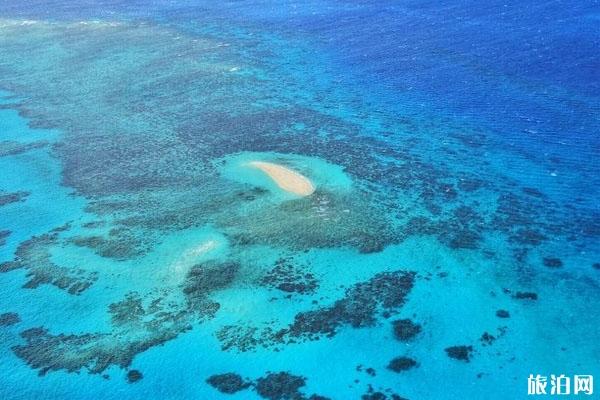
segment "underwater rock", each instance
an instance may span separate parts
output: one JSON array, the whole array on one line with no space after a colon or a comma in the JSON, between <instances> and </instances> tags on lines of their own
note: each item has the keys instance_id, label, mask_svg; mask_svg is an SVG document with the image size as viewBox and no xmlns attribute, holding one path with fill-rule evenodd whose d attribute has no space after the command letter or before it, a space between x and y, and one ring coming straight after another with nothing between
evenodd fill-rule
<instances>
[{"instance_id":1,"label":"underwater rock","mask_svg":"<svg viewBox=\"0 0 600 400\"><path fill-rule=\"evenodd\" d=\"M469 179L468 178L464 178L459 180L457 185L459 189L459 190L467 192L472 192L484 186L484 181L477 179L473 178Z\"/></svg>"},{"instance_id":2,"label":"underwater rock","mask_svg":"<svg viewBox=\"0 0 600 400\"><path fill-rule=\"evenodd\" d=\"M76 334L52 334L42 327L29 329L20 333L26 342L12 347L13 352L33 369L38 369L41 376L50 371L66 370L68 372L77 372L84 368L94 374L99 374L109 367L114 365L124 368L129 367L134 357L152 347L164 344L192 328L192 323L213 318L218 305L206 298L203 303L188 304L179 300L179 293L172 292L169 298L168 293L161 291L162 297L143 299L135 293L129 293L122 301L111 304L108 309L111 315L112 328L109 332Z\"/></svg>"},{"instance_id":3,"label":"underwater rock","mask_svg":"<svg viewBox=\"0 0 600 400\"><path fill-rule=\"evenodd\" d=\"M508 311L501 309L500 309L496 311L496 316L500 318L508 318L510 317L510 313Z\"/></svg>"},{"instance_id":4,"label":"underwater rock","mask_svg":"<svg viewBox=\"0 0 600 400\"><path fill-rule=\"evenodd\" d=\"M14 141L0 141L0 157L11 156L21 154L26 152L32 150L44 147L48 145L49 143L45 141L36 141L27 143L23 143Z\"/></svg>"},{"instance_id":5,"label":"underwater rock","mask_svg":"<svg viewBox=\"0 0 600 400\"><path fill-rule=\"evenodd\" d=\"M595 263L592 265L592 269L593 268L597 270L600 270L600 263Z\"/></svg>"},{"instance_id":6,"label":"underwater rock","mask_svg":"<svg viewBox=\"0 0 600 400\"><path fill-rule=\"evenodd\" d=\"M538 295L536 293L532 292L525 292L517 291L513 296L513 298L520 299L536 300L538 299Z\"/></svg>"},{"instance_id":7,"label":"underwater rock","mask_svg":"<svg viewBox=\"0 0 600 400\"><path fill-rule=\"evenodd\" d=\"M223 374L213 375L208 378L206 382L213 387L223 393L232 394L242 390L246 389L251 386L251 383L244 380L240 375L233 373L225 373Z\"/></svg>"},{"instance_id":8,"label":"underwater rock","mask_svg":"<svg viewBox=\"0 0 600 400\"><path fill-rule=\"evenodd\" d=\"M50 371L66 370L68 372L77 372L86 367L90 373L99 374L112 365L116 365L122 368L127 368L136 355L150 348L164 343L176 337L181 332L191 328L187 325L181 325L177 324L171 328L153 329L146 327L145 331L136 332L137 337L129 337L127 332L69 335L63 334L53 335L43 328L33 328L22 332L21 336L26 340L26 344L13 346L12 351L33 369L39 369L39 374L44 375Z\"/></svg>"},{"instance_id":9,"label":"underwater rock","mask_svg":"<svg viewBox=\"0 0 600 400\"><path fill-rule=\"evenodd\" d=\"M484 346L492 344L497 338L489 333L488 332L484 332L481 337L480 340Z\"/></svg>"},{"instance_id":10,"label":"underwater rock","mask_svg":"<svg viewBox=\"0 0 600 400\"><path fill-rule=\"evenodd\" d=\"M262 378L257 379L255 388L257 393L262 397L269 400L277 400L300 399L304 396L300 393L299 389L305 385L306 378L293 375L287 372L280 372L278 373L271 373Z\"/></svg>"},{"instance_id":11,"label":"underwater rock","mask_svg":"<svg viewBox=\"0 0 600 400\"><path fill-rule=\"evenodd\" d=\"M318 340L323 337L333 337L342 326L349 326L356 328L360 328L374 325L379 317L385 313L390 314L395 313L404 305L407 296L414 284L415 272L399 271L379 273L366 282L357 283L345 291L345 296L336 301L332 305L298 313L291 324L285 328L277 330L272 328L262 329L244 325L237 326L233 325L226 326L217 332L217 338L221 341L223 350L236 348L240 351L248 351L259 345L268 347L295 342Z\"/></svg>"},{"instance_id":12,"label":"underwater rock","mask_svg":"<svg viewBox=\"0 0 600 400\"><path fill-rule=\"evenodd\" d=\"M0 314L0 326L8 326L16 324L20 322L21 320L18 314L13 312L8 312L6 313Z\"/></svg>"},{"instance_id":13,"label":"underwater rock","mask_svg":"<svg viewBox=\"0 0 600 400\"><path fill-rule=\"evenodd\" d=\"M118 302L109 304L109 311L111 315L111 321L115 327L140 321L146 313L142 304L142 299L135 293L128 293L124 299Z\"/></svg>"},{"instance_id":14,"label":"underwater rock","mask_svg":"<svg viewBox=\"0 0 600 400\"><path fill-rule=\"evenodd\" d=\"M445 349L446 354L447 353L448 357L467 362L469 362L473 351L473 347L469 345L460 345L458 346L452 346Z\"/></svg>"},{"instance_id":15,"label":"underwater rock","mask_svg":"<svg viewBox=\"0 0 600 400\"><path fill-rule=\"evenodd\" d=\"M293 263L293 259L289 258L281 258L276 261L274 268L268 272L261 280L261 284L286 292L304 294L312 294L318 287L318 282L312 273L305 272L305 268L298 268Z\"/></svg>"},{"instance_id":16,"label":"underwater rock","mask_svg":"<svg viewBox=\"0 0 600 400\"><path fill-rule=\"evenodd\" d=\"M560 268L564 265L561 259L554 257L543 257L543 265L549 268Z\"/></svg>"},{"instance_id":17,"label":"underwater rock","mask_svg":"<svg viewBox=\"0 0 600 400\"><path fill-rule=\"evenodd\" d=\"M130 370L127 374L127 379L128 383L134 383L142 379L143 378L143 374L139 371L134 369L135 370Z\"/></svg>"},{"instance_id":18,"label":"underwater rock","mask_svg":"<svg viewBox=\"0 0 600 400\"><path fill-rule=\"evenodd\" d=\"M3 246L6 242L6 238L8 238L12 232L9 230L0 230L0 246Z\"/></svg>"},{"instance_id":19,"label":"underwater rock","mask_svg":"<svg viewBox=\"0 0 600 400\"><path fill-rule=\"evenodd\" d=\"M5 272L16 269L23 268L27 269L27 278L29 279L22 287L32 289L44 284L50 284L68 292L69 294L78 295L91 286L97 279L97 273L74 268L61 267L53 263L50 256L50 250L52 246L57 245L60 241L57 235L66 227L59 227L48 233L34 237L21 243L16 250L14 260L0 264L0 272Z\"/></svg>"},{"instance_id":20,"label":"underwater rock","mask_svg":"<svg viewBox=\"0 0 600 400\"><path fill-rule=\"evenodd\" d=\"M393 393L390 389L385 390L386 393L379 391L374 390L371 384L369 384L367 392L361 396L361 400L407 400L406 398L402 397L397 394Z\"/></svg>"},{"instance_id":21,"label":"underwater rock","mask_svg":"<svg viewBox=\"0 0 600 400\"><path fill-rule=\"evenodd\" d=\"M95 253L102 257L115 259L120 261L133 259L145 255L150 249L151 240L147 235L143 235L143 239L131 229L121 226L110 230L107 238L98 235L92 236L75 236L68 239L75 245L92 249ZM95 223L91 223L93 227L102 221L98 221Z\"/></svg>"},{"instance_id":22,"label":"underwater rock","mask_svg":"<svg viewBox=\"0 0 600 400\"><path fill-rule=\"evenodd\" d=\"M183 288L183 292L187 299L190 308L205 308L207 303L212 303L217 310L219 307L218 303L208 300L207 296L215 291L227 288L236 279L240 266L239 262L221 262L209 261L204 263L193 266L188 273Z\"/></svg>"},{"instance_id":23,"label":"underwater rock","mask_svg":"<svg viewBox=\"0 0 600 400\"><path fill-rule=\"evenodd\" d=\"M3 194L0 193L0 207L13 203L19 202L23 202L30 194L29 192L23 191L17 191L19 192L15 192Z\"/></svg>"},{"instance_id":24,"label":"underwater rock","mask_svg":"<svg viewBox=\"0 0 600 400\"><path fill-rule=\"evenodd\" d=\"M525 187L522 189L523 193L527 194L531 196L540 198L544 197L544 194L542 192L535 188L527 187Z\"/></svg>"},{"instance_id":25,"label":"underwater rock","mask_svg":"<svg viewBox=\"0 0 600 400\"><path fill-rule=\"evenodd\" d=\"M395 338L401 341L408 341L415 337L421 330L421 325L415 323L409 319L402 319L400 320L392 321L393 330Z\"/></svg>"},{"instance_id":26,"label":"underwater rock","mask_svg":"<svg viewBox=\"0 0 600 400\"><path fill-rule=\"evenodd\" d=\"M407 357L402 356L392 359L388 364L387 368L395 372L400 372L408 370L417 366L418 364L414 359Z\"/></svg>"},{"instance_id":27,"label":"underwater rock","mask_svg":"<svg viewBox=\"0 0 600 400\"><path fill-rule=\"evenodd\" d=\"M337 301L331 306L318 309L313 311L303 312L296 315L293 323L285 330L291 337L300 337L315 334L330 336L335 335L336 331L340 326L349 325L355 328L371 326L375 323L378 310L395 310L403 305L406 297L414 285L414 273L410 272L397 271L378 274L366 282L357 284L347 290L345 297Z\"/></svg>"}]
</instances>

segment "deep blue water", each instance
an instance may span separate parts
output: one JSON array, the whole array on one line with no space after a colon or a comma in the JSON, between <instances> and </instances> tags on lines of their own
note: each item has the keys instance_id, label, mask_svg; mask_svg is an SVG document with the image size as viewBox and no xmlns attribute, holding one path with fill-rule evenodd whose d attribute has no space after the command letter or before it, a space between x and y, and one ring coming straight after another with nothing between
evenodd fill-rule
<instances>
[{"instance_id":1,"label":"deep blue water","mask_svg":"<svg viewBox=\"0 0 600 400\"><path fill-rule=\"evenodd\" d=\"M353 1L180 1L56 1L0 1L0 286L4 295L0 300L0 397L8 399L140 399L319 399L391 399L526 398L529 374L600 375L599 315L594 308L600 298L600 11L598 1L505 2ZM285 192L264 174L247 166L253 161L277 163L306 176L316 191L305 198Z\"/></svg>"}]
</instances>

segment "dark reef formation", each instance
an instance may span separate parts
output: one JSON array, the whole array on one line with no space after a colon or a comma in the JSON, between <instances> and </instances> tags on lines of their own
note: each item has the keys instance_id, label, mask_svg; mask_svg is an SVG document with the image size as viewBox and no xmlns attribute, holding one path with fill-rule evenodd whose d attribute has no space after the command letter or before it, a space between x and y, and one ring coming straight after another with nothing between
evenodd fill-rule
<instances>
[{"instance_id":1,"label":"dark reef formation","mask_svg":"<svg viewBox=\"0 0 600 400\"><path fill-rule=\"evenodd\" d=\"M408 341L412 339L421 332L421 325L415 323L409 319L401 319L399 320L392 321L392 326L395 338L401 341Z\"/></svg>"},{"instance_id":2,"label":"dark reef formation","mask_svg":"<svg viewBox=\"0 0 600 400\"><path fill-rule=\"evenodd\" d=\"M143 374L139 371L134 369L127 372L127 379L128 383L134 383L142 379L143 378Z\"/></svg>"},{"instance_id":3,"label":"dark reef formation","mask_svg":"<svg viewBox=\"0 0 600 400\"><path fill-rule=\"evenodd\" d=\"M376 391L369 383L367 392L361 396L361 400L407 400L407 399L395 393L390 389Z\"/></svg>"},{"instance_id":4,"label":"dark reef formation","mask_svg":"<svg viewBox=\"0 0 600 400\"><path fill-rule=\"evenodd\" d=\"M70 238L70 242L78 246L87 247L93 250L102 257L111 258L118 260L123 260L132 259L145 254L148 250L148 246L133 233L130 229L121 228L119 229L112 229L109 233L108 238L101 236L77 236Z\"/></svg>"},{"instance_id":5,"label":"dark reef formation","mask_svg":"<svg viewBox=\"0 0 600 400\"><path fill-rule=\"evenodd\" d=\"M281 258L276 261L274 268L267 272L261 281L261 285L277 289L283 292L303 294L313 294L318 287L318 282L312 273L306 271L306 266L299 267L295 265L292 257Z\"/></svg>"},{"instance_id":6,"label":"dark reef formation","mask_svg":"<svg viewBox=\"0 0 600 400\"><path fill-rule=\"evenodd\" d=\"M37 149L48 146L49 143L45 141L38 141L26 143L19 142L13 141L0 141L0 157L12 156L21 154L27 152L31 150Z\"/></svg>"},{"instance_id":7,"label":"dark reef formation","mask_svg":"<svg viewBox=\"0 0 600 400\"><path fill-rule=\"evenodd\" d=\"M539 299L538 298L538 296L536 293L532 292L524 292L518 291L512 296L516 299L535 300Z\"/></svg>"},{"instance_id":8,"label":"dark reef formation","mask_svg":"<svg viewBox=\"0 0 600 400\"><path fill-rule=\"evenodd\" d=\"M500 309L496 311L496 316L500 318L510 318L510 313L508 311L501 309Z\"/></svg>"},{"instance_id":9,"label":"dark reef formation","mask_svg":"<svg viewBox=\"0 0 600 400\"><path fill-rule=\"evenodd\" d=\"M222 393L231 394L244 390L250 387L252 383L245 380L239 375L235 373L225 373L211 376L205 381L210 385Z\"/></svg>"},{"instance_id":10,"label":"dark reef formation","mask_svg":"<svg viewBox=\"0 0 600 400\"><path fill-rule=\"evenodd\" d=\"M543 265L549 268L560 268L564 265L561 259L554 257L543 257Z\"/></svg>"},{"instance_id":11,"label":"dark reef formation","mask_svg":"<svg viewBox=\"0 0 600 400\"><path fill-rule=\"evenodd\" d=\"M43 235L34 237L21 243L17 249L14 260L0 264L0 272L7 272L16 269L23 268L27 269L27 275L28 280L23 287L32 289L44 284L50 284L68 292L69 294L78 295L92 285L97 279L97 272L90 272L83 269L58 266L51 260L50 253L50 249L60 243L59 233L68 228L62 227Z\"/></svg>"},{"instance_id":12,"label":"dark reef formation","mask_svg":"<svg viewBox=\"0 0 600 400\"><path fill-rule=\"evenodd\" d=\"M18 314L13 312L6 312L8 313L4 313L0 314L0 327L5 326L10 326L19 323L21 320Z\"/></svg>"},{"instance_id":13,"label":"dark reef formation","mask_svg":"<svg viewBox=\"0 0 600 400\"><path fill-rule=\"evenodd\" d=\"M291 324L285 328L277 330L268 328L261 331L257 328L244 325L237 326L233 325L225 326L217 334L224 350L236 348L240 351L250 350L259 345L269 347L301 341L317 340L323 337L333 337L341 327L347 326L358 328L375 325L379 316L384 313L389 314L395 313L403 306L407 296L414 284L415 273L403 271L379 273L369 280L365 282L358 283L346 290L345 297L335 301L332 305L298 313Z\"/></svg>"},{"instance_id":14,"label":"dark reef formation","mask_svg":"<svg viewBox=\"0 0 600 400\"><path fill-rule=\"evenodd\" d=\"M300 389L306 385L306 378L301 376L294 375L288 372L283 371L278 373L269 372L264 376L259 378L254 382L244 379L238 374L232 372L210 376L206 381L210 385L222 393L229 394L233 394L252 387L260 397L269 400L329 400L328 398L320 395L314 394L307 397Z\"/></svg>"},{"instance_id":15,"label":"dark reef formation","mask_svg":"<svg viewBox=\"0 0 600 400\"><path fill-rule=\"evenodd\" d=\"M405 356L401 356L395 358L390 361L387 367L390 370L396 372L400 372L408 370L418 366L418 363L413 359Z\"/></svg>"},{"instance_id":16,"label":"dark reef formation","mask_svg":"<svg viewBox=\"0 0 600 400\"><path fill-rule=\"evenodd\" d=\"M0 230L0 246L2 246L6 243L6 239L10 236L11 232L10 230Z\"/></svg>"},{"instance_id":17,"label":"dark reef formation","mask_svg":"<svg viewBox=\"0 0 600 400\"><path fill-rule=\"evenodd\" d=\"M23 202L30 194L29 192L23 191L17 191L19 192L5 193L0 193L0 207L10 204L19 202Z\"/></svg>"},{"instance_id":18,"label":"dark reef formation","mask_svg":"<svg viewBox=\"0 0 600 400\"><path fill-rule=\"evenodd\" d=\"M277 373L270 373L256 380L256 392L262 397L269 400L300 399L303 397L300 392L299 389L304 386L306 379L303 377L293 375L286 372L281 372Z\"/></svg>"},{"instance_id":19,"label":"dark reef formation","mask_svg":"<svg viewBox=\"0 0 600 400\"><path fill-rule=\"evenodd\" d=\"M467 362L469 362L472 356L473 350L473 346L467 345L460 345L456 346L452 346L445 349L445 351L449 357L455 359Z\"/></svg>"}]
</instances>

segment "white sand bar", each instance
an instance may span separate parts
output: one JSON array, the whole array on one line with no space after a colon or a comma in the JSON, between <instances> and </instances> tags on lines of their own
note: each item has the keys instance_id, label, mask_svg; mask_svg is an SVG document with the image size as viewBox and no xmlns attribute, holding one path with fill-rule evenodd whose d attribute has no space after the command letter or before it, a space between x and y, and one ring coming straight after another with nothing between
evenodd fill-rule
<instances>
[{"instance_id":1,"label":"white sand bar","mask_svg":"<svg viewBox=\"0 0 600 400\"><path fill-rule=\"evenodd\" d=\"M301 196L307 196L311 194L315 191L315 188L311 181L300 173L278 164L268 162L256 161L248 162L248 165L259 169L266 174L282 189L288 192Z\"/></svg>"}]
</instances>

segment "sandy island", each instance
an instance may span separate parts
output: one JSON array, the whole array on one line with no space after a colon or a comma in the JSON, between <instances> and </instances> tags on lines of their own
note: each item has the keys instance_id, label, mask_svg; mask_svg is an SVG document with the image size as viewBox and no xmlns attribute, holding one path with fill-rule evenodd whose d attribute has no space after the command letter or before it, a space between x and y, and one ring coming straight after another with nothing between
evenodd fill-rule
<instances>
[{"instance_id":1,"label":"sandy island","mask_svg":"<svg viewBox=\"0 0 600 400\"><path fill-rule=\"evenodd\" d=\"M306 196L310 195L315 191L315 187L309 179L299 173L288 168L274 163L258 161L253 161L248 163L248 165L259 169L266 174L282 189L288 192L301 196Z\"/></svg>"}]
</instances>

